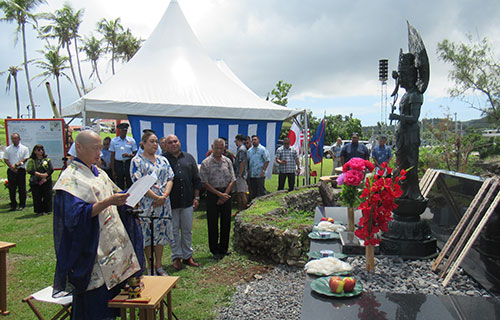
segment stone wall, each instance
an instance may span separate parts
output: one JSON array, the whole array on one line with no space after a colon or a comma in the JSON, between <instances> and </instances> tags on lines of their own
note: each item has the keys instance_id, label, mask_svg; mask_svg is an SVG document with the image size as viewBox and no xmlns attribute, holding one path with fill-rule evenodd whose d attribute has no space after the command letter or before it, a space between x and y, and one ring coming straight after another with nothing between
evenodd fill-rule
<instances>
[{"instance_id":1,"label":"stone wall","mask_svg":"<svg viewBox=\"0 0 500 320\"><path fill-rule=\"evenodd\" d=\"M312 225L299 228L282 230L274 226L268 225L256 225L243 221L244 211L235 217L234 230L234 246L243 251L262 259L278 264L286 264L292 266L303 266L307 261L307 253L311 244L308 235L312 230ZM307 211L313 214L316 207L322 205L322 201L318 188L309 189L313 186L307 186L299 189L304 189L303 192L287 195L281 200L281 207L276 208L265 214L274 215L282 215L287 214L288 210L303 211ZM281 191L259 198L262 199L271 198L277 194L282 193L287 191Z\"/></svg>"}]
</instances>

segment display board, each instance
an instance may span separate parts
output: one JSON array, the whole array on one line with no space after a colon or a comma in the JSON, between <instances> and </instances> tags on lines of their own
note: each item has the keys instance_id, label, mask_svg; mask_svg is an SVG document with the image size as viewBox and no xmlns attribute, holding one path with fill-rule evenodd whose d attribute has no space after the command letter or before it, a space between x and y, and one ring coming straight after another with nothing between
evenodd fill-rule
<instances>
[{"instance_id":1,"label":"display board","mask_svg":"<svg viewBox=\"0 0 500 320\"><path fill-rule=\"evenodd\" d=\"M16 133L20 135L22 144L28 147L31 155L33 147L37 144L43 145L46 153L52 162L54 169L61 169L63 166L63 159L66 153L64 149L65 134L64 125L64 119L6 119L5 121L7 140L7 145L10 145L11 141L11 134Z\"/></svg>"}]
</instances>

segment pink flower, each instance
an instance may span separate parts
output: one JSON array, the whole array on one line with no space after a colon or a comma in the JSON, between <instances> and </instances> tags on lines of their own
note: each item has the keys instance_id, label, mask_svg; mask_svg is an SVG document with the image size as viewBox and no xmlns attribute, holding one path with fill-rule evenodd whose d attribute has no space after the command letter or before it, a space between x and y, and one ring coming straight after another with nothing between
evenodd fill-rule
<instances>
[{"instance_id":1,"label":"pink flower","mask_svg":"<svg viewBox=\"0 0 500 320\"><path fill-rule=\"evenodd\" d=\"M343 172L342 174L338 176L336 182L337 180L337 185L339 186L343 184L344 184L345 176L345 175Z\"/></svg>"},{"instance_id":2,"label":"pink flower","mask_svg":"<svg viewBox=\"0 0 500 320\"><path fill-rule=\"evenodd\" d=\"M363 171L364 171L366 167L365 162L363 159L355 157L356 158L351 158L348 163L350 168L354 170Z\"/></svg>"},{"instance_id":3,"label":"pink flower","mask_svg":"<svg viewBox=\"0 0 500 320\"><path fill-rule=\"evenodd\" d=\"M345 182L347 185L356 186L360 185L363 179L363 173L359 171L355 170L349 170L349 171L345 173L345 179L344 177Z\"/></svg>"}]
</instances>

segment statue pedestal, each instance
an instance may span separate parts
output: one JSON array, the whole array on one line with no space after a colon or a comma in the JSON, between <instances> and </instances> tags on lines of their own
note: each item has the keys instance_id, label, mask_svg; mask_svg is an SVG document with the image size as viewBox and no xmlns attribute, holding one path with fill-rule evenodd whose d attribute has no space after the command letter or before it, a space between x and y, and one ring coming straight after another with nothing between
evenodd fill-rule
<instances>
[{"instance_id":1,"label":"statue pedestal","mask_svg":"<svg viewBox=\"0 0 500 320\"><path fill-rule=\"evenodd\" d=\"M382 235L381 250L383 254L390 255L397 255L403 258L410 259L428 259L437 256L437 240L433 237L429 226L426 221L420 219L420 215L423 213L427 206L427 199L420 200L400 199L396 199L398 207L394 212L394 220L389 223L388 228L390 230Z\"/></svg>"}]
</instances>

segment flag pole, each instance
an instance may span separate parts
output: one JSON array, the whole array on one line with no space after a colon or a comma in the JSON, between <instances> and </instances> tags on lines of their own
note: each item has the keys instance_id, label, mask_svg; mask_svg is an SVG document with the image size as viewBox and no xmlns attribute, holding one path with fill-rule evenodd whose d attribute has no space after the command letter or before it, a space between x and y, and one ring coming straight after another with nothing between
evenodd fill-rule
<instances>
[{"instance_id":1,"label":"flag pole","mask_svg":"<svg viewBox=\"0 0 500 320\"><path fill-rule=\"evenodd\" d=\"M305 155L305 160L304 162L305 166L304 170L305 178L305 185L309 185L309 179L310 175L309 168L310 168L309 163L309 159L308 138L308 129L309 131L308 124L308 118L307 109L304 109L304 127L303 125L304 131L304 146L303 150Z\"/></svg>"},{"instance_id":2,"label":"flag pole","mask_svg":"<svg viewBox=\"0 0 500 320\"><path fill-rule=\"evenodd\" d=\"M323 156L324 154L323 150L320 150L320 151L322 154L320 170L320 177L324 176L323 175L323 162L324 158ZM326 110L324 110L325 127L325 137L326 135Z\"/></svg>"}]
</instances>

